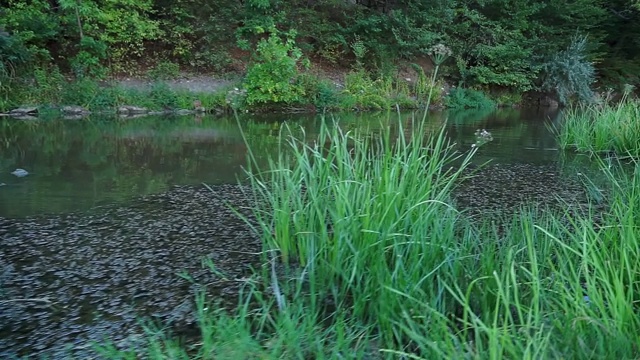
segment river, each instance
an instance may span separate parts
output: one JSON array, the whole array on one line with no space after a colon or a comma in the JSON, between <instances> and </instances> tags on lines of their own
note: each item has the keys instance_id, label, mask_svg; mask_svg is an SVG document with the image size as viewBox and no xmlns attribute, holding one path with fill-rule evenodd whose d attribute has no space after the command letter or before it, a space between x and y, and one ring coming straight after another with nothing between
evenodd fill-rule
<instances>
[{"instance_id":1,"label":"river","mask_svg":"<svg viewBox=\"0 0 640 360\"><path fill-rule=\"evenodd\" d=\"M120 346L133 346L143 337L139 319L152 320L186 336L197 332L192 310L195 291L204 289L226 300L231 307L236 295L251 274L251 268L259 265L260 240L227 208L230 203L248 216L251 206L238 183L243 180L249 147L262 167L278 150L281 125L285 121L294 133L309 140L315 137L322 121L373 135L383 126L397 127L397 114L350 113L322 116L292 115L245 116L240 119L241 129L234 118L181 116L174 117L63 119L24 121L0 118L0 299L0 358L30 355L60 358L72 353L80 358L93 356L92 345L110 339ZM548 125L561 123L560 114L542 109L505 109L494 111L438 112L430 115L427 129L436 130L443 126L457 150L466 151L476 142L475 132L485 129L494 139L481 147L473 160L475 165L489 164L455 196L461 206L482 209L514 208L531 201L557 205L560 198L575 200L583 196L576 176L592 167L588 161L559 151ZM406 132L418 114L404 113L400 116ZM217 275L205 265L210 260L224 276ZM29 173L21 178L10 173L22 168Z\"/></svg>"}]
</instances>

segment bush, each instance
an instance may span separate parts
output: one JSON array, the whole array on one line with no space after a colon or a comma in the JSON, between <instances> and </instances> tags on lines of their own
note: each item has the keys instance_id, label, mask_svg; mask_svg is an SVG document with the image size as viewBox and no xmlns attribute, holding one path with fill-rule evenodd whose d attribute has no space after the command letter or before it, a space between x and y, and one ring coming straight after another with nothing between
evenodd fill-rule
<instances>
[{"instance_id":1,"label":"bush","mask_svg":"<svg viewBox=\"0 0 640 360\"><path fill-rule=\"evenodd\" d=\"M41 102L45 99L52 103L57 103L61 101L62 90L68 82L66 80L58 68L58 67L49 68L39 68L34 71L33 79L34 83L29 92L33 102Z\"/></svg>"},{"instance_id":2,"label":"bush","mask_svg":"<svg viewBox=\"0 0 640 360\"><path fill-rule=\"evenodd\" d=\"M170 61L161 61L152 69L147 72L148 77L154 80L166 80L173 79L178 77L180 73L180 66L177 64Z\"/></svg>"},{"instance_id":3,"label":"bush","mask_svg":"<svg viewBox=\"0 0 640 360\"><path fill-rule=\"evenodd\" d=\"M418 75L415 86L415 94L418 100L423 104L435 104L441 102L443 95L443 82L439 80L432 84L430 80L423 71L421 67L414 67L418 73Z\"/></svg>"},{"instance_id":4,"label":"bush","mask_svg":"<svg viewBox=\"0 0 640 360\"><path fill-rule=\"evenodd\" d=\"M348 73L345 78L345 88L342 94L341 104L343 108L374 109L378 110L387 109L392 105L389 99L389 94L385 89L385 82L381 80L372 80L369 74L364 70L359 70Z\"/></svg>"},{"instance_id":5,"label":"bush","mask_svg":"<svg viewBox=\"0 0 640 360\"><path fill-rule=\"evenodd\" d=\"M177 108L178 104L178 96L167 84L162 82L158 82L153 85L149 94L150 98L153 102L154 106L161 109L173 109Z\"/></svg>"},{"instance_id":6,"label":"bush","mask_svg":"<svg viewBox=\"0 0 640 360\"><path fill-rule=\"evenodd\" d=\"M486 108L490 108L495 107L495 103L482 92L477 90L461 88L456 88L451 90L446 99L446 106L453 109Z\"/></svg>"},{"instance_id":7,"label":"bush","mask_svg":"<svg viewBox=\"0 0 640 360\"><path fill-rule=\"evenodd\" d=\"M95 39L89 36L85 36L80 40L78 53L70 60L70 65L76 77L80 78L88 76L98 78L102 78L106 76L107 70L102 64L102 60L106 59L107 55L107 44L101 41Z\"/></svg>"},{"instance_id":8,"label":"bush","mask_svg":"<svg viewBox=\"0 0 640 360\"><path fill-rule=\"evenodd\" d=\"M321 79L314 75L308 74L301 74L298 79L298 83L304 88L305 98L319 110L322 111L338 107L339 101L338 91L333 83L329 80Z\"/></svg>"},{"instance_id":9,"label":"bush","mask_svg":"<svg viewBox=\"0 0 640 360\"><path fill-rule=\"evenodd\" d=\"M556 92L561 103L567 104L571 97L575 95L581 101L591 102L593 99L593 93L590 86L595 80L595 70L591 62L587 60L585 55L586 51L587 37L575 37L572 39L571 43L566 50L562 51L555 55L547 62L543 66L543 71L545 75L544 81L542 87L546 90Z\"/></svg>"},{"instance_id":10,"label":"bush","mask_svg":"<svg viewBox=\"0 0 640 360\"><path fill-rule=\"evenodd\" d=\"M250 105L276 103L294 103L300 101L304 93L304 88L296 82L298 74L297 64L302 55L301 51L296 47L293 38L294 33L290 33L286 42L273 32L267 40L262 39L258 44L254 61L248 70L244 85L247 92L246 102Z\"/></svg>"},{"instance_id":11,"label":"bush","mask_svg":"<svg viewBox=\"0 0 640 360\"><path fill-rule=\"evenodd\" d=\"M65 83L62 87L60 102L60 105L78 105L86 107L95 107L94 100L97 95L103 91L95 80L88 78L79 78L74 81ZM108 103L98 107L109 107L111 101L106 101ZM103 97L101 100L105 101Z\"/></svg>"}]
</instances>

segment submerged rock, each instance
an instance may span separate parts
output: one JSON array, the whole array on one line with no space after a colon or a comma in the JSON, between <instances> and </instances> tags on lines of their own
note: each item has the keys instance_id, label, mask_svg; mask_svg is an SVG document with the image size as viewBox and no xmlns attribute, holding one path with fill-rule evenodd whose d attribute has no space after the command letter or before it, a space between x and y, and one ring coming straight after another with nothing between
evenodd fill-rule
<instances>
[{"instance_id":1,"label":"submerged rock","mask_svg":"<svg viewBox=\"0 0 640 360\"><path fill-rule=\"evenodd\" d=\"M196 111L192 110L184 109L179 109L174 112L178 115L187 115L192 114Z\"/></svg>"},{"instance_id":2,"label":"submerged rock","mask_svg":"<svg viewBox=\"0 0 640 360\"><path fill-rule=\"evenodd\" d=\"M125 105L118 108L118 113L121 114L137 115L142 114L146 114L150 111L149 110L143 107L141 107Z\"/></svg>"},{"instance_id":3,"label":"submerged rock","mask_svg":"<svg viewBox=\"0 0 640 360\"><path fill-rule=\"evenodd\" d=\"M90 114L90 111L80 106L65 106L61 108L61 111L66 115L85 115Z\"/></svg>"},{"instance_id":4,"label":"submerged rock","mask_svg":"<svg viewBox=\"0 0 640 360\"><path fill-rule=\"evenodd\" d=\"M38 108L36 107L23 107L15 109L14 109L9 112L9 115L13 116L17 116L34 115L38 113Z\"/></svg>"},{"instance_id":5,"label":"submerged rock","mask_svg":"<svg viewBox=\"0 0 640 360\"><path fill-rule=\"evenodd\" d=\"M30 174L29 173L29 172L23 169L19 168L10 173L17 177L24 177Z\"/></svg>"}]
</instances>

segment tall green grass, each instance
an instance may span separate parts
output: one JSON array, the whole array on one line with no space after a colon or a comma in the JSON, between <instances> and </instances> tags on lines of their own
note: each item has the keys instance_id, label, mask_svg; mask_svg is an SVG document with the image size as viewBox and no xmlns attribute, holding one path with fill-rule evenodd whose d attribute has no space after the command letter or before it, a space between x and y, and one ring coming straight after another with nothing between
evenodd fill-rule
<instances>
[{"instance_id":1,"label":"tall green grass","mask_svg":"<svg viewBox=\"0 0 640 360\"><path fill-rule=\"evenodd\" d=\"M379 139L366 138L324 126L316 142L309 145L290 138L288 152L282 151L280 157L270 165L270 172L250 177L258 203L266 205L255 213L261 226L261 234L268 248L277 250L280 260L289 265L294 261L306 270L318 302L328 300L340 306L349 306L351 315L378 322L386 337L395 338L393 321L405 308L406 298L397 295L399 290L410 297L437 299L440 295L433 285L437 273L455 258L459 232L465 233L459 214L450 204L450 194L471 156L460 158L446 141L443 134L425 139L420 135L400 136L392 140L389 129ZM419 125L412 134L424 134ZM460 160L460 167L452 167L454 160Z\"/></svg>"},{"instance_id":2,"label":"tall green grass","mask_svg":"<svg viewBox=\"0 0 640 360\"><path fill-rule=\"evenodd\" d=\"M265 265L248 284L236 311L213 311L202 297L197 301L201 340L186 344L152 333L144 350L149 358L274 358L309 359L372 358L451 359L636 358L640 356L640 235L640 167L637 163L633 173L616 172L603 165L610 184L605 201L609 206L596 223L595 209L578 214L530 208L522 210L505 223L470 223L449 198L472 154L456 154L442 132L423 137L421 121L407 136L401 127L397 138L388 129L376 138L365 138L325 125L316 141L309 144L285 135L282 154L272 161L267 171L250 170L257 222L256 229L265 241ZM102 347L105 355L123 358L124 352Z\"/></svg>"},{"instance_id":3,"label":"tall green grass","mask_svg":"<svg viewBox=\"0 0 640 360\"><path fill-rule=\"evenodd\" d=\"M307 301L311 313L321 312L322 304L330 303L336 313L345 313L366 329L371 329L383 353L392 356L403 354L412 357L532 358L549 357L586 358L605 355L636 356L640 320L634 314L638 307L637 289L640 284L640 263L633 261L640 253L638 242L638 222L626 209L639 209L638 173L619 181L621 175L609 174L614 186L610 213L604 215L604 224L595 224L593 217L524 209L502 232L496 225L473 226L450 203L449 194L461 177L470 155L460 159L447 144L443 132L424 139L419 124L408 138L401 136L393 141L387 131L378 139L368 140L325 127L316 144L308 145L289 139L289 152L271 164L269 172L252 176L252 185L260 207L255 212L268 250L277 252L280 262L300 267L306 290L289 301Z\"/></svg>"},{"instance_id":4,"label":"tall green grass","mask_svg":"<svg viewBox=\"0 0 640 360\"><path fill-rule=\"evenodd\" d=\"M556 131L559 139L559 143L562 148L573 148L579 151L594 154L615 154L621 157L627 157L640 158L640 101L625 98L616 105L594 105L566 110L564 123Z\"/></svg>"}]
</instances>

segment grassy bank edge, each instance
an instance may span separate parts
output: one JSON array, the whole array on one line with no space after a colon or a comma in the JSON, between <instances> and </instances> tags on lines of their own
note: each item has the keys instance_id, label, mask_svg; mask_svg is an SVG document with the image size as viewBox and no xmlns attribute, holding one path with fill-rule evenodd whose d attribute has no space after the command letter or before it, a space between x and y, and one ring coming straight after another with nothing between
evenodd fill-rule
<instances>
[{"instance_id":1,"label":"grassy bank edge","mask_svg":"<svg viewBox=\"0 0 640 360\"><path fill-rule=\"evenodd\" d=\"M594 105L567 109L564 113L564 120L561 125L553 130L559 139L559 144L562 149L572 149L579 152L594 155L613 155L619 158L640 159L640 100L627 95L619 102L614 104Z\"/></svg>"}]
</instances>

